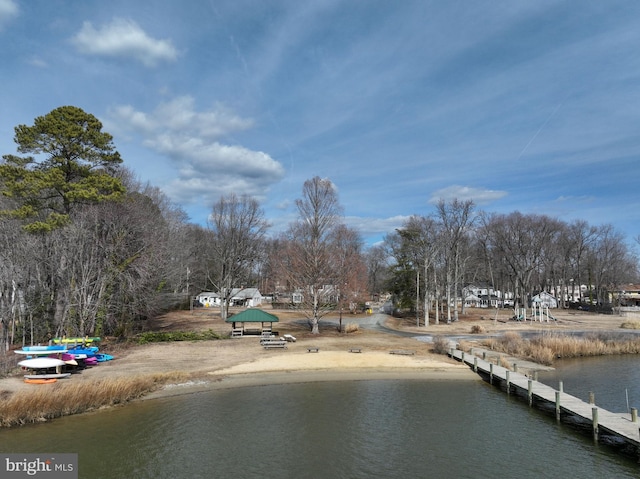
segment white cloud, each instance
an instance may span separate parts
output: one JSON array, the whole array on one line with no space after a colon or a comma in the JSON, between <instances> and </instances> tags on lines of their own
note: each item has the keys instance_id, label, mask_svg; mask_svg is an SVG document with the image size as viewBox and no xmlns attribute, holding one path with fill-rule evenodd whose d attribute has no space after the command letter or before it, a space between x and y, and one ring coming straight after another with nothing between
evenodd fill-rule
<instances>
[{"instance_id":1,"label":"white cloud","mask_svg":"<svg viewBox=\"0 0 640 479\"><path fill-rule=\"evenodd\" d=\"M170 197L181 204L200 203L209 206L221 195L232 192L251 195L258 198L263 197L271 185L281 180L285 171L281 164L262 151L255 151L240 145L224 144L223 139L230 134L250 128L254 124L250 119L244 118L219 105L209 110L201 112L196 111L193 98L185 96L163 103L150 113L137 111L131 106L118 106L110 112L111 120L116 130L126 130L129 136L133 131L141 136L143 145L170 159L175 169L172 180L164 187Z\"/></svg>"},{"instance_id":2,"label":"white cloud","mask_svg":"<svg viewBox=\"0 0 640 479\"><path fill-rule=\"evenodd\" d=\"M442 199L446 201L457 199L462 201L471 200L477 205L483 205L502 198L508 194L506 191L484 189L458 185L454 185L435 191L431 196L428 201L429 204L435 204Z\"/></svg>"},{"instance_id":3,"label":"white cloud","mask_svg":"<svg viewBox=\"0 0 640 479\"><path fill-rule=\"evenodd\" d=\"M72 39L79 51L86 54L99 56L132 58L143 63L146 67L152 67L163 61L175 61L179 53L170 40L161 40L152 38L133 20L128 19L114 18L111 23L103 25L100 29L95 29L91 22L84 22L82 28Z\"/></svg>"},{"instance_id":4,"label":"white cloud","mask_svg":"<svg viewBox=\"0 0 640 479\"><path fill-rule=\"evenodd\" d=\"M2 29L4 25L19 14L19 10L18 6L15 1L11 0L0 0L0 29Z\"/></svg>"}]
</instances>

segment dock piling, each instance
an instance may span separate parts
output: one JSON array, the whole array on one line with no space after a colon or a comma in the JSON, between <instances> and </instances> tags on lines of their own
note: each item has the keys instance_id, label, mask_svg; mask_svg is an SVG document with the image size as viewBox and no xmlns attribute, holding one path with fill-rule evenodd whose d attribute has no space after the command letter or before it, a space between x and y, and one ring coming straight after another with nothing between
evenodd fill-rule
<instances>
[{"instance_id":1,"label":"dock piling","mask_svg":"<svg viewBox=\"0 0 640 479\"><path fill-rule=\"evenodd\" d=\"M593 406L592 411L592 417L593 431L593 435L594 441L596 441L597 443L598 437L598 408Z\"/></svg>"}]
</instances>

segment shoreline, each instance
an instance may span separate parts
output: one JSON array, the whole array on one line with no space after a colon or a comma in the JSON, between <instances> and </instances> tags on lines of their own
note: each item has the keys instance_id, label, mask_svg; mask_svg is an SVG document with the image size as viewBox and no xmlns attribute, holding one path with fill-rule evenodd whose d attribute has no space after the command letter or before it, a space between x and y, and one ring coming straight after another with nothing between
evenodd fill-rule
<instances>
[{"instance_id":1,"label":"shoreline","mask_svg":"<svg viewBox=\"0 0 640 479\"><path fill-rule=\"evenodd\" d=\"M293 384L302 384L319 382L400 380L401 381L459 381L482 380L471 369L466 367L428 368L422 369L398 368L371 369L367 368L329 369L316 369L312 370L296 369L277 371L269 371L237 373L221 376L216 373L210 373L211 378L197 379L183 383L169 384L140 398L141 401L160 399L212 391L251 387L274 386Z\"/></svg>"}]
</instances>

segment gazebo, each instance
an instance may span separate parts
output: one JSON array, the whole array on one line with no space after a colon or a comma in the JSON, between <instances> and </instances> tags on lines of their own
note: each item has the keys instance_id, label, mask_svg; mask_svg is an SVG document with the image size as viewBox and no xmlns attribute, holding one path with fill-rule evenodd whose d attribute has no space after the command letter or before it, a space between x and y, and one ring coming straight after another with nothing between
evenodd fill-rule
<instances>
[{"instance_id":1,"label":"gazebo","mask_svg":"<svg viewBox=\"0 0 640 479\"><path fill-rule=\"evenodd\" d=\"M272 324L279 321L279 317L256 308L249 308L226 319L226 323L232 323L232 337L239 337L245 334L259 334L272 331ZM261 328L245 329L245 323L260 323ZM268 327L264 325L268 323Z\"/></svg>"}]
</instances>

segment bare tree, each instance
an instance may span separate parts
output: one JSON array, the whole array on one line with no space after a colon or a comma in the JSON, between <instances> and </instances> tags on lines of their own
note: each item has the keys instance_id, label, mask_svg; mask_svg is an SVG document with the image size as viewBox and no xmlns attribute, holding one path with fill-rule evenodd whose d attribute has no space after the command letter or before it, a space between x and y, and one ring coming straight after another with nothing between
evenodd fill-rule
<instances>
[{"instance_id":1,"label":"bare tree","mask_svg":"<svg viewBox=\"0 0 640 479\"><path fill-rule=\"evenodd\" d=\"M317 176L304 182L301 199L295 200L299 219L291 224L286 235L286 254L279 258L288 266L279 270L287 277L289 286L302 293L303 303L303 311L309 321L312 334L319 334L319 319L333 309L334 305L336 284L340 276L334 267L334 261L332 243L334 232L340 223L342 211L334 185L329 179L323 179Z\"/></svg>"},{"instance_id":2,"label":"bare tree","mask_svg":"<svg viewBox=\"0 0 640 479\"><path fill-rule=\"evenodd\" d=\"M490 215L484 225L487 244L492 254L496 254L504 263L508 270L508 274L513 278L516 289L516 298L522 303L526 303L527 298L531 295L535 282L540 282L537 276L543 267L545 254L557 238L561 226L559 222L548 217L539 215L524 215L518 212L507 215Z\"/></svg>"},{"instance_id":3,"label":"bare tree","mask_svg":"<svg viewBox=\"0 0 640 479\"><path fill-rule=\"evenodd\" d=\"M454 320L457 320L458 308L459 286L464 269L464 264L466 257L463 253L465 242L475 221L474 204L472 200L462 201L455 199L449 203L440 200L437 205L438 216L442 226L443 248L445 263L445 288L447 308L447 322L451 322L451 315L452 291L453 289Z\"/></svg>"},{"instance_id":4,"label":"bare tree","mask_svg":"<svg viewBox=\"0 0 640 479\"><path fill-rule=\"evenodd\" d=\"M375 296L378 296L384 289L384 285L388 278L388 270L389 266L388 261L388 256L383 245L377 245L369 248L365 253L365 260L367 265L368 283L368 291Z\"/></svg>"},{"instance_id":5,"label":"bare tree","mask_svg":"<svg viewBox=\"0 0 640 479\"><path fill-rule=\"evenodd\" d=\"M219 199L214 205L208 222L208 226L212 236L210 245L212 254L209 281L217 290L221 298L221 312L223 321L227 319L233 288L246 286L243 281L248 280L268 225L264 218L264 214L259 205L258 201L245 195L238 197L234 193Z\"/></svg>"},{"instance_id":6,"label":"bare tree","mask_svg":"<svg viewBox=\"0 0 640 479\"><path fill-rule=\"evenodd\" d=\"M335 272L335 284L337 291L337 301L340 312L340 319L339 330L342 331L342 314L345 304L350 312L355 312L358 304L364 302L367 294L367 276L365 260L362 253L363 243L359 233L355 230L340 223L334 230L331 239L331 260L333 264L332 268Z\"/></svg>"}]
</instances>

